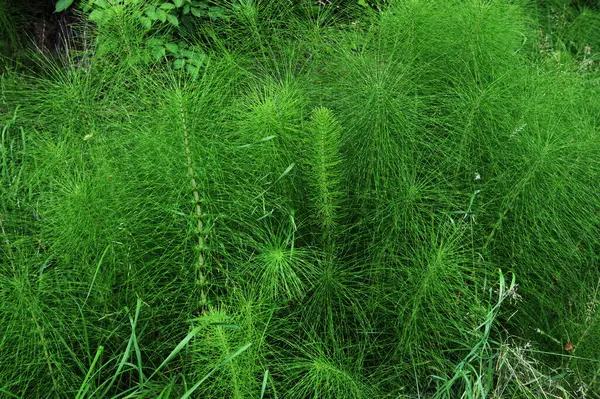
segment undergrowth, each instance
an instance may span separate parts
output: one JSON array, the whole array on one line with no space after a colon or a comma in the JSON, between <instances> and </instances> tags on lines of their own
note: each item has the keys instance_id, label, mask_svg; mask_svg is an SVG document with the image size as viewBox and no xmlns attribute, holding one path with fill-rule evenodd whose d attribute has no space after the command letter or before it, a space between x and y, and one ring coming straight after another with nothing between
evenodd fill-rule
<instances>
[{"instance_id":1,"label":"undergrowth","mask_svg":"<svg viewBox=\"0 0 600 399\"><path fill-rule=\"evenodd\" d=\"M0 394L8 398L417 398L593 398L600 389L600 267L600 104L596 73L576 58L566 60L548 53L528 3L472 0L392 1L377 8L313 5L306 2L230 1L221 3L230 18L208 22L187 45L206 54L197 74L171 68L170 59L156 61L147 54L148 32L137 25L139 2L118 4L118 18L101 21L87 64L74 67L42 57L4 70L1 79L0 204ZM579 33L575 20L564 35ZM586 31L591 44L598 34Z\"/></svg>"}]
</instances>

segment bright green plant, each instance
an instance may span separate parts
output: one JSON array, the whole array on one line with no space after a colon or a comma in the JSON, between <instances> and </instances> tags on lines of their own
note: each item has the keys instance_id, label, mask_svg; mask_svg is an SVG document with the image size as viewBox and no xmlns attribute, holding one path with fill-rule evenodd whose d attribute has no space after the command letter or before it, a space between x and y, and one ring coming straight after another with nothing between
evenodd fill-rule
<instances>
[{"instance_id":1,"label":"bright green plant","mask_svg":"<svg viewBox=\"0 0 600 399\"><path fill-rule=\"evenodd\" d=\"M599 389L598 293L600 139L597 133L600 98L591 74L582 74L575 62L562 65L531 53L536 34L523 4L503 1L393 1L378 13L361 6L347 12L306 2L239 1L228 3L229 20L193 15L194 2L94 2L89 11L98 31L95 52L88 69L66 69L40 60L39 73L6 69L0 77L0 157L0 394L9 397L188 398L192 397L281 398L515 397L570 396ZM207 25L198 37L186 36L184 17Z\"/></svg>"},{"instance_id":2,"label":"bright green plant","mask_svg":"<svg viewBox=\"0 0 600 399\"><path fill-rule=\"evenodd\" d=\"M98 50L100 54L123 51L119 47L125 43L131 52L131 45L139 47L137 58L145 59L149 58L155 61L162 61L167 59L174 69L183 69L192 76L197 77L201 66L204 61L205 55L201 47L188 44L186 41L196 28L197 21L228 19L222 7L209 5L208 1L177 0L172 2L159 0L153 1L126 1L90 0L82 3L81 7L88 15L88 19L97 25L98 33ZM59 1L56 7L57 12L63 11L71 5L73 1Z\"/></svg>"}]
</instances>

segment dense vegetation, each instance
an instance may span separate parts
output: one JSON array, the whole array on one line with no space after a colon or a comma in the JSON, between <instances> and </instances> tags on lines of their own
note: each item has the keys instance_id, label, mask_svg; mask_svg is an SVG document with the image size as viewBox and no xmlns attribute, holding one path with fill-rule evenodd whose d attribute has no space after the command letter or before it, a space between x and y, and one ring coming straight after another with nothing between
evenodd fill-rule
<instances>
[{"instance_id":1,"label":"dense vegetation","mask_svg":"<svg viewBox=\"0 0 600 399\"><path fill-rule=\"evenodd\" d=\"M82 13L70 12L69 33L54 47L24 36L15 2L1 5L2 59L0 122L0 396L10 398L551 398L595 398L600 390L600 84L597 65L600 45L600 12L590 4L559 1L540 3L498 0L398 0L382 2L226 1L94 1L75 3Z\"/></svg>"}]
</instances>

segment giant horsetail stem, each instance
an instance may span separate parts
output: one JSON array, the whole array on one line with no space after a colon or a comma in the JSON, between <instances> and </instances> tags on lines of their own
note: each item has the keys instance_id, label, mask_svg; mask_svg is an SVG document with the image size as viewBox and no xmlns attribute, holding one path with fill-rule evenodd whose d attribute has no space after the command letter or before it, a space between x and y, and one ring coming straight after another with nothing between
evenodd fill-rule
<instances>
[{"instance_id":1,"label":"giant horsetail stem","mask_svg":"<svg viewBox=\"0 0 600 399\"><path fill-rule=\"evenodd\" d=\"M190 146L188 127L185 113L183 105L183 98L180 96L179 100L180 116L183 128L183 133L188 173L194 198L195 208L195 214L197 221L196 230L198 237L198 255L196 272L197 270L197 280L201 288L201 299L202 305L207 304L207 297L205 289L206 281L204 259L203 252L204 254L205 243L203 235L203 224L199 190L195 174Z\"/></svg>"}]
</instances>

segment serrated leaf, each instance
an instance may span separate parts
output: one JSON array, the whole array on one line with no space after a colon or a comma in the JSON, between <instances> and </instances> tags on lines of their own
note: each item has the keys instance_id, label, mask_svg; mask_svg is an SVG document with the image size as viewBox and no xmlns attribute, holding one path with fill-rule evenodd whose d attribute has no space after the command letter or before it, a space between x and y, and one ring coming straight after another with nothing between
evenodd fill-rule
<instances>
[{"instance_id":1,"label":"serrated leaf","mask_svg":"<svg viewBox=\"0 0 600 399\"><path fill-rule=\"evenodd\" d=\"M56 3L55 12L61 12L65 10L71 6L73 2L73 0L58 0Z\"/></svg>"},{"instance_id":2,"label":"serrated leaf","mask_svg":"<svg viewBox=\"0 0 600 399\"><path fill-rule=\"evenodd\" d=\"M179 27L179 21L177 17L175 15L171 14L167 14L167 19L170 24L177 27L178 25Z\"/></svg>"}]
</instances>

